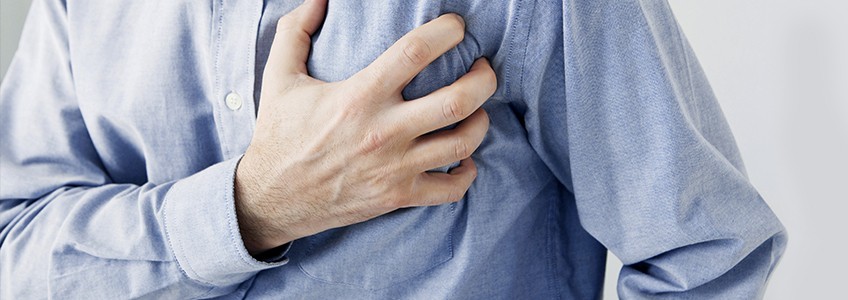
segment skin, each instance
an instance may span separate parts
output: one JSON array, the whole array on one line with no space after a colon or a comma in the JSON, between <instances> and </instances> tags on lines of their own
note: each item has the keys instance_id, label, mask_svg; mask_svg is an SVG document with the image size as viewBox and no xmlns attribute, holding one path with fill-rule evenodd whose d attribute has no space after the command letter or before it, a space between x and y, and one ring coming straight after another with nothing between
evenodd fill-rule
<instances>
[{"instance_id":1,"label":"skin","mask_svg":"<svg viewBox=\"0 0 848 300\"><path fill-rule=\"evenodd\" d=\"M489 118L481 106L496 90L496 75L485 58L476 60L469 72L455 82L415 101L404 101L400 91L432 61L458 44L464 37L464 20L456 14L446 14L408 33L366 68L346 80L338 82L323 82L309 76L306 67L311 35L321 26L326 8L326 0L308 0L279 20L275 38L264 74L263 86L255 133L250 144L237 169L235 181L236 212L243 240L249 252L256 255L294 240L334 228L365 221L403 207L429 206L459 201L476 178L477 170L470 156L480 145L488 129ZM461 165L447 173L426 171L461 159ZM456 128L435 133L430 131L459 122Z\"/></svg>"}]
</instances>

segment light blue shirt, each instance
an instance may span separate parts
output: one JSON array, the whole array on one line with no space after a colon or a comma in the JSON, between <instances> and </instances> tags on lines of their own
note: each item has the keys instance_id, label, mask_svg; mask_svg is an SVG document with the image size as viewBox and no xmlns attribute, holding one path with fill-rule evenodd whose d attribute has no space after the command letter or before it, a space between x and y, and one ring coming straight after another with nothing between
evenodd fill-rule
<instances>
[{"instance_id":1,"label":"light blue shirt","mask_svg":"<svg viewBox=\"0 0 848 300\"><path fill-rule=\"evenodd\" d=\"M0 299L45 298L107 299L124 298L246 298L595 299L601 296L607 248L625 263L617 285L621 298L751 299L759 297L786 244L785 230L747 178L735 142L701 68L665 1L530 0L410 1L331 0L323 29L315 36L308 70L322 80L341 80L364 67L406 32L443 13L455 11L467 19L466 39L418 76L404 92L408 100L424 95L464 74L477 56L489 57L498 75L499 89L485 106L492 123L484 143L474 155L480 174L462 202L433 207L404 209L362 223L295 240L279 260L257 261L246 252L239 234L233 199L234 168L252 137L262 72L278 18L296 5L295 1L87 1L35 0L25 26L22 41L0 91Z\"/></svg>"}]
</instances>

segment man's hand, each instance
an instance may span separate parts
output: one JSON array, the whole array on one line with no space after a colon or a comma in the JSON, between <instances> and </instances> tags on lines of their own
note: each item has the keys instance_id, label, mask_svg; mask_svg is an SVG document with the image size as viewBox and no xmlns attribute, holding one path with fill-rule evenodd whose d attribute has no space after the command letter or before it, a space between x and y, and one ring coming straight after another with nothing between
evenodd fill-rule
<instances>
[{"instance_id":1,"label":"man's hand","mask_svg":"<svg viewBox=\"0 0 848 300\"><path fill-rule=\"evenodd\" d=\"M296 239L334 228L361 222L403 207L436 205L460 200L476 176L476 167L469 157L481 143L488 128L488 116L480 107L494 92L497 86L495 73L485 59L476 60L469 72L454 83L414 101L404 101L400 92L418 73L439 56L457 45L464 37L464 21L455 14L444 15L408 33L366 68L344 81L328 83L307 76L306 62L310 46L310 37L322 23L327 0L308 0L279 21L276 35L265 70L256 130L252 141L238 167L235 181L237 215L244 242L250 253L256 254ZM461 159L461 165L447 173L426 172L432 169ZM432 131L457 122L457 128L428 134Z\"/></svg>"}]
</instances>

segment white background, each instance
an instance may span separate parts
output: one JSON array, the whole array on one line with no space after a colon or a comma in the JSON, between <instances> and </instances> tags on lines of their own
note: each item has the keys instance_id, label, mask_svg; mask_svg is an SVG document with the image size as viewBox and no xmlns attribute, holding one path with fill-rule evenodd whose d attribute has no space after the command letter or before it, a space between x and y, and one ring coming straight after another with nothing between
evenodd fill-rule
<instances>
[{"instance_id":1,"label":"white background","mask_svg":"<svg viewBox=\"0 0 848 300\"><path fill-rule=\"evenodd\" d=\"M722 0L700 1L671 0L672 7L707 73L738 141L752 181L789 230L790 238L787 252L770 282L765 299L833 299L843 294L848 283L848 232L848 203L848 91L848 2L841 0ZM20 28L29 0L0 0L0 76L4 74L17 43ZM607 274L606 299L616 299L615 283L620 263L611 256Z\"/></svg>"}]
</instances>

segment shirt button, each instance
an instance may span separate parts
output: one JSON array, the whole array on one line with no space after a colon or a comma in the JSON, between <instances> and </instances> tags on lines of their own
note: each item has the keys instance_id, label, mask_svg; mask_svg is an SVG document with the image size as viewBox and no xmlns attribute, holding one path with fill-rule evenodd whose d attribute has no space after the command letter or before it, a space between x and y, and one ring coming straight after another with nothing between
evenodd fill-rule
<instances>
[{"instance_id":1,"label":"shirt button","mask_svg":"<svg viewBox=\"0 0 848 300\"><path fill-rule=\"evenodd\" d=\"M228 108L234 111L240 109L242 105L242 97L238 94L234 92L230 92L225 98L225 101Z\"/></svg>"}]
</instances>

